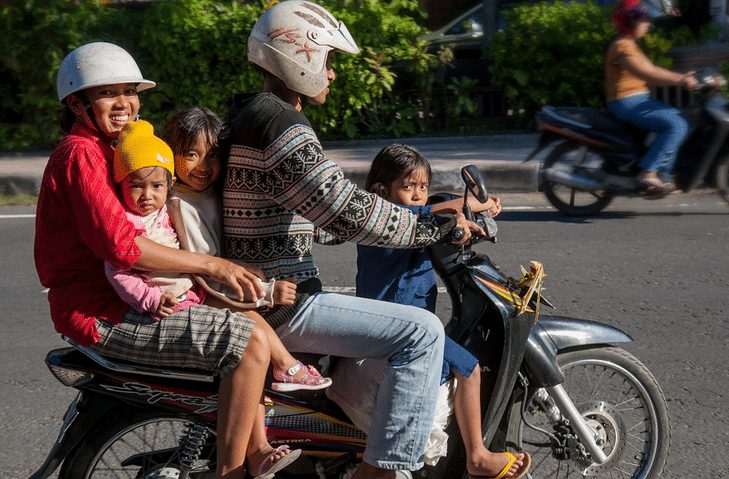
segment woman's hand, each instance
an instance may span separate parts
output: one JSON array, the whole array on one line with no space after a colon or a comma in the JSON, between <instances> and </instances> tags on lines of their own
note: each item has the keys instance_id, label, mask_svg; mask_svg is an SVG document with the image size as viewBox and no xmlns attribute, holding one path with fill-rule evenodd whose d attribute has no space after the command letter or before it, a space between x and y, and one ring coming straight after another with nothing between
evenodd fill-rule
<instances>
[{"instance_id":1,"label":"woman's hand","mask_svg":"<svg viewBox=\"0 0 729 479\"><path fill-rule=\"evenodd\" d=\"M254 300L264 297L265 293L264 289L257 280L262 274L258 268L249 268L218 257L209 256L209 269L208 276L215 281L224 283L230 287L236 294L239 301Z\"/></svg>"},{"instance_id":2,"label":"woman's hand","mask_svg":"<svg viewBox=\"0 0 729 479\"><path fill-rule=\"evenodd\" d=\"M274 294L273 292L274 305L290 305L295 303L297 284L284 280L277 280L274 284Z\"/></svg>"},{"instance_id":3,"label":"woman's hand","mask_svg":"<svg viewBox=\"0 0 729 479\"><path fill-rule=\"evenodd\" d=\"M695 76L695 72L691 71L683 75L680 82L680 85L688 90L695 90L698 85L698 81Z\"/></svg>"}]
</instances>

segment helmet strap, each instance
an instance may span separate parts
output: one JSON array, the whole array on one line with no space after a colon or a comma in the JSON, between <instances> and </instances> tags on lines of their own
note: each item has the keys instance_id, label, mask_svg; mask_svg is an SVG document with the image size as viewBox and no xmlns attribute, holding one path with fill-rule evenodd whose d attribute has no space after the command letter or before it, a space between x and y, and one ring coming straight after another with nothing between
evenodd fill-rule
<instances>
[{"instance_id":1,"label":"helmet strap","mask_svg":"<svg viewBox=\"0 0 729 479\"><path fill-rule=\"evenodd\" d=\"M74 94L80 102L83 109L86 113L89 118L92 125L98 132L105 136L108 136L103 131L100 126L94 113L92 104L88 97L84 91L81 91ZM116 143L115 139L112 139L114 145Z\"/></svg>"}]
</instances>

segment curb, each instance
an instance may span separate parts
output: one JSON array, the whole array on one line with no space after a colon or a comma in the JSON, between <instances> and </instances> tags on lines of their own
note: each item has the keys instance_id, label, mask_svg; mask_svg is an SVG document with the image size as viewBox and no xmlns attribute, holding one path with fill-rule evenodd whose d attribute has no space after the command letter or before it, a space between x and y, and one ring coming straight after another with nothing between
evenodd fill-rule
<instances>
[{"instance_id":1,"label":"curb","mask_svg":"<svg viewBox=\"0 0 729 479\"><path fill-rule=\"evenodd\" d=\"M521 193L533 192L537 191L537 174L538 166L537 162L524 164L522 163L505 165L501 162L492 164L477 164L478 167L485 179L488 190L496 194L508 192ZM33 196L37 196L40 186L42 175L15 175L7 176L0 174L0 195L13 196L24 194ZM463 182L460 175L460 167L452 166L432 165L433 181L430 189L435 192L441 191L460 192L463 187ZM343 167L345 176L361 187L364 185L369 168L353 166L355 167Z\"/></svg>"},{"instance_id":2,"label":"curb","mask_svg":"<svg viewBox=\"0 0 729 479\"><path fill-rule=\"evenodd\" d=\"M463 188L460 172L461 167L470 164L476 165L484 177L487 188L494 194L536 192L539 161L523 162L537 143L537 134L505 134L479 137L462 137L387 139L328 142L323 144L325 154L337 162L344 172L345 176L360 186L364 184L372 159L381 148L390 143L408 144L418 149L429 160L433 173L431 190L435 192L444 191L460 193ZM0 195L12 196L20 194L37 195L49 152L38 151L25 153L6 152L0 152Z\"/></svg>"}]
</instances>

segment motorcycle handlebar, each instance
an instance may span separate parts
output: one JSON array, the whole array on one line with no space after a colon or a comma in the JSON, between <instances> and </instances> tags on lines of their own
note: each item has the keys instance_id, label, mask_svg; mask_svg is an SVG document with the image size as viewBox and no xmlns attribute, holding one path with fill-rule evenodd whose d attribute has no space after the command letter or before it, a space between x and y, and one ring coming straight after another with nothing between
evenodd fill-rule
<instances>
[{"instance_id":1,"label":"motorcycle handlebar","mask_svg":"<svg viewBox=\"0 0 729 479\"><path fill-rule=\"evenodd\" d=\"M474 221L487 232L488 236L487 238L483 238L479 235L473 234L470 241L472 245L482 240L485 239L493 243L497 243L497 238L498 226L495 220L491 216L486 213L478 213ZM462 240L464 235L464 230L460 227L456 227L451 230L450 236L452 242L458 242Z\"/></svg>"}]
</instances>

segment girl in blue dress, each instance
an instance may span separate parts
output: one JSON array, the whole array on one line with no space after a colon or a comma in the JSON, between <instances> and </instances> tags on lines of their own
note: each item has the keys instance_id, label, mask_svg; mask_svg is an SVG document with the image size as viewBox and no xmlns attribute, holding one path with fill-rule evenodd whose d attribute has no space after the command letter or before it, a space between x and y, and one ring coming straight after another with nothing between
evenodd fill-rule
<instances>
[{"instance_id":1,"label":"girl in blue dress","mask_svg":"<svg viewBox=\"0 0 729 479\"><path fill-rule=\"evenodd\" d=\"M483 444L481 427L480 390L480 371L477 358L450 338L446 337L441 385L454 376L458 380L454 397L455 413L466 451L468 476L475 478L519 479L525 475L530 465L529 455L524 451L517 454L491 452ZM436 278L428 253L423 249L397 249L358 245L356 288L357 296L416 306L435 312L437 291ZM365 189L418 214L462 214L463 199L458 199L427 206L431 176L431 166L418 151L405 145L393 144L385 147L375 156L365 183ZM495 217L501 210L500 200L492 195L484 205L472 198L470 205L474 212L486 211Z\"/></svg>"}]
</instances>

